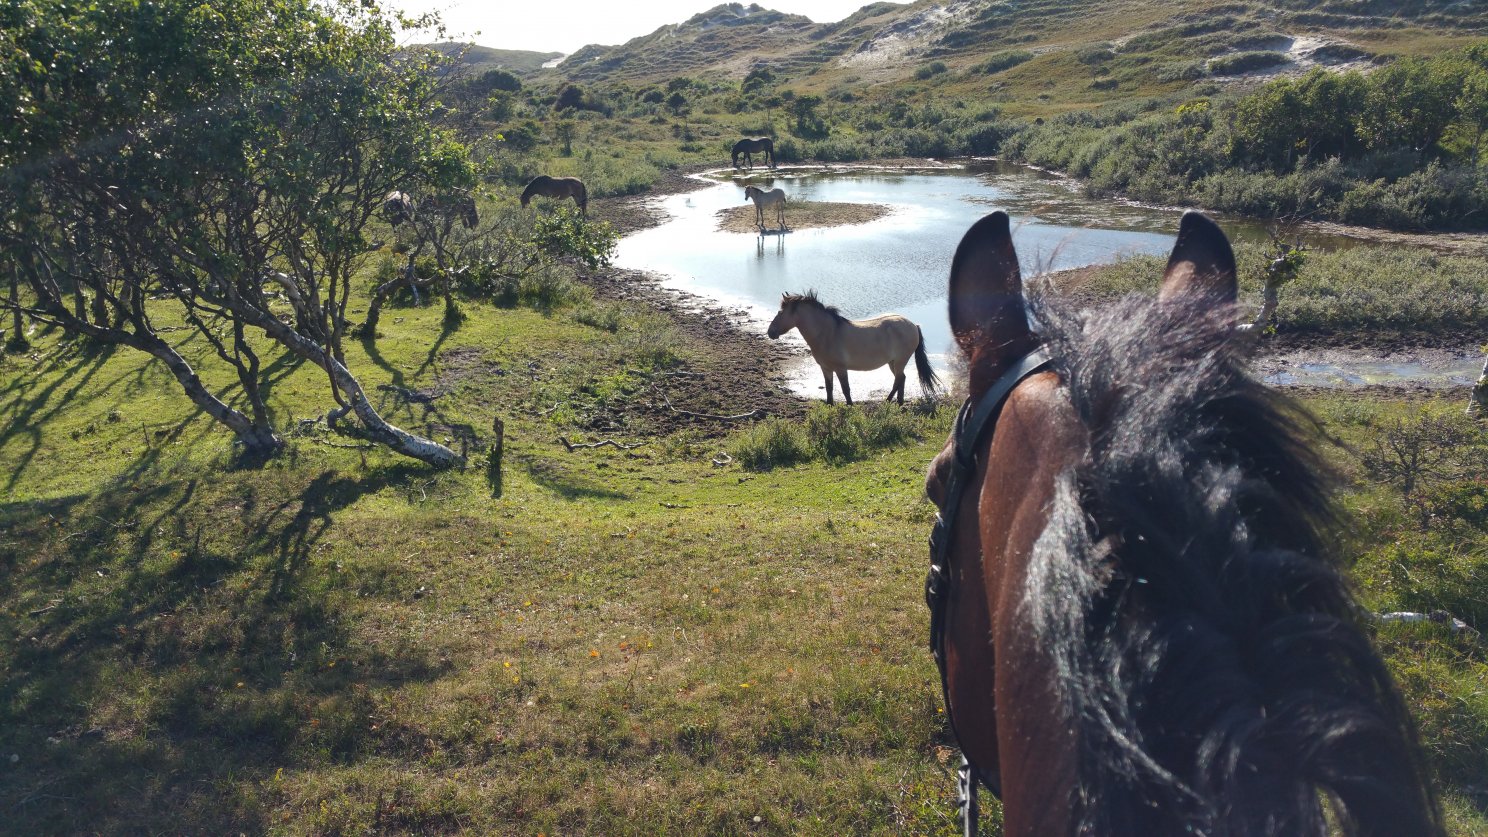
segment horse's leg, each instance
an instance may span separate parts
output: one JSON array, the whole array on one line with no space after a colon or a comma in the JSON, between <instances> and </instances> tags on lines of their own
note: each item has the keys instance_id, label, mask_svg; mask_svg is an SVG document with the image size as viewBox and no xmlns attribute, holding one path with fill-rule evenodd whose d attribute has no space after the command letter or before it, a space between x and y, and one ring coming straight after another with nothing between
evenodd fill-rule
<instances>
[{"instance_id":1,"label":"horse's leg","mask_svg":"<svg viewBox=\"0 0 1488 837\"><path fill-rule=\"evenodd\" d=\"M822 369L824 375L826 394L826 403L829 405L833 404L833 373L824 367Z\"/></svg>"},{"instance_id":2,"label":"horse's leg","mask_svg":"<svg viewBox=\"0 0 1488 837\"><path fill-rule=\"evenodd\" d=\"M844 401L849 405L853 404L848 381L848 375L846 370L841 370L837 374L841 385Z\"/></svg>"},{"instance_id":3,"label":"horse's leg","mask_svg":"<svg viewBox=\"0 0 1488 837\"><path fill-rule=\"evenodd\" d=\"M894 400L896 393L898 397L898 403L902 406L904 399L904 392L906 381L906 375L901 371L896 371L894 379L894 384L886 398L886 402Z\"/></svg>"},{"instance_id":4,"label":"horse's leg","mask_svg":"<svg viewBox=\"0 0 1488 837\"><path fill-rule=\"evenodd\" d=\"M905 358L904 362L896 363L891 360L889 364L890 370L894 377L894 387L890 391L888 400L892 400L897 392L898 402L901 406L904 401L904 392L907 378L905 370L909 358Z\"/></svg>"}]
</instances>

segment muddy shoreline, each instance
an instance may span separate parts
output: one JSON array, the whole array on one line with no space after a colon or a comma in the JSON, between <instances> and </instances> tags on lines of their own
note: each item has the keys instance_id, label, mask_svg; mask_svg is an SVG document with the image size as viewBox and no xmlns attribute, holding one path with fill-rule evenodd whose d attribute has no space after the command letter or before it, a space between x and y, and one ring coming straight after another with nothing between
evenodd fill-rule
<instances>
[{"instance_id":1,"label":"muddy shoreline","mask_svg":"<svg viewBox=\"0 0 1488 837\"><path fill-rule=\"evenodd\" d=\"M666 316L692 349L684 366L658 377L657 386L626 408L626 419L640 418L663 433L690 428L706 437L717 437L747 423L749 419L720 419L715 416L738 416L759 410L758 415L800 418L812 402L787 388L786 362L800 356L786 345L744 327L748 318L745 309L730 309L710 299L663 287L661 275L645 271L608 268L579 276L599 300L640 304ZM703 189L711 184L690 176L709 170L701 168L669 172L645 194L592 200L589 209L589 217L610 221L623 236L659 225L667 219L665 211L652 205L655 198ZM677 410L709 414L716 418L685 415Z\"/></svg>"}]
</instances>

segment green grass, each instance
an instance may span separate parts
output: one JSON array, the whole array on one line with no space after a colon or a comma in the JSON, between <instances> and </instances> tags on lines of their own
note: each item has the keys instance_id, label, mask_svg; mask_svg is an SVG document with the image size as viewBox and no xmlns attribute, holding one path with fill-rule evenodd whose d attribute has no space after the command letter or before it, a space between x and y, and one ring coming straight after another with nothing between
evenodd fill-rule
<instances>
[{"instance_id":1,"label":"green grass","mask_svg":"<svg viewBox=\"0 0 1488 837\"><path fill-rule=\"evenodd\" d=\"M447 389L426 418L421 404L389 408L400 423L469 424L484 441L493 415L507 420L504 472L494 487L479 453L467 472L435 473L382 452L328 446L325 435L292 436L287 452L259 468L236 464L227 435L197 418L156 365L40 336L34 358L7 357L0 389L0 461L9 480L0 523L0 798L16 834L168 829L322 834L385 831L505 833L951 833L951 742L938 716L938 680L924 646L923 541L934 511L922 498L921 474L946 433L950 414L819 406L802 422L761 423L720 444L683 432L636 450L564 452L555 436L582 433L589 412L646 376L624 336L640 313L620 308L614 332L579 310L497 309L467 300L459 329L442 332L440 306L388 309L375 357L352 354L366 384ZM1381 629L1380 639L1418 714L1457 834L1484 828L1480 755L1488 726L1482 646L1427 625ZM1371 609L1459 604L1481 574L1484 535L1461 536L1449 561L1408 538L1390 492L1361 483L1345 499L1361 519L1358 576ZM721 445L741 452L764 431L797 436L807 455L764 472L711 464ZM277 419L288 430L321 399L319 375L287 366L270 392ZM1375 424L1404 407L1336 398L1319 404L1331 432L1360 444ZM683 364L707 348L678 341L671 350Z\"/></svg>"},{"instance_id":2,"label":"green grass","mask_svg":"<svg viewBox=\"0 0 1488 837\"><path fill-rule=\"evenodd\" d=\"M477 453L469 471L444 474L319 433L291 437L287 452L259 468L237 465L228 435L194 415L162 370L136 356L38 336L35 357L6 359L0 386L0 459L9 482L0 518L0 800L18 834L153 829L345 834L365 830L634 833L949 832L952 786L942 764L950 744L936 714L937 680L922 647L921 544L931 511L921 498L920 475L935 441L878 449L854 464L751 473L712 466L716 444L565 453L555 436L577 434L595 402L620 397L656 358L656 314L594 305L545 314L464 300L458 329L443 330L441 306L386 309L376 351L352 343L348 359L404 427L469 425L484 442L492 416L508 422L499 498ZM319 374L285 365L269 393L277 424L287 431L325 400ZM380 384L449 392L429 406L394 403ZM665 353L684 359L704 350L671 336ZM569 405L543 415L555 395Z\"/></svg>"}]
</instances>

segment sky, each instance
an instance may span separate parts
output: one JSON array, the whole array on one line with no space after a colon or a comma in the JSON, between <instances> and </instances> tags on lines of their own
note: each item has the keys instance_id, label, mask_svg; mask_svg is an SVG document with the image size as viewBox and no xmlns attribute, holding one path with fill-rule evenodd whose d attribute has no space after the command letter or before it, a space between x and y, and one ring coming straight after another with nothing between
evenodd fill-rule
<instances>
[{"instance_id":1,"label":"sky","mask_svg":"<svg viewBox=\"0 0 1488 837\"><path fill-rule=\"evenodd\" d=\"M691 16L720 4L724 0L386 0L385 6L415 15L434 10L440 14L451 38L472 41L480 45L497 48L570 53L587 44L617 45L652 32L664 25L683 22ZM753 0L763 7L805 16L818 23L835 22L874 0Z\"/></svg>"}]
</instances>

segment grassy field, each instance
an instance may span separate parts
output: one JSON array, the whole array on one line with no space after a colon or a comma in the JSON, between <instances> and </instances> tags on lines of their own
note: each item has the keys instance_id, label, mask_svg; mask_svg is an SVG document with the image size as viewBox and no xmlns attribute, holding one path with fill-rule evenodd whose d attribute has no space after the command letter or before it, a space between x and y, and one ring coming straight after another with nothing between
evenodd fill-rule
<instances>
[{"instance_id":1,"label":"grassy field","mask_svg":"<svg viewBox=\"0 0 1488 837\"><path fill-rule=\"evenodd\" d=\"M604 433L643 448L566 451L555 437L590 440L579 404L631 397L661 366L688 368L713 350L676 336L662 354L641 335L657 331L652 315L598 301L546 313L467 302L458 328L445 327L440 306L388 309L375 350L352 345L349 359L394 420L412 428L470 426L483 444L494 416L507 421L500 479L479 451L466 471L440 474L316 429L293 437L286 453L262 466L239 462L226 435L196 415L157 364L47 336L0 368L0 472L6 480L0 535L0 830L16 834L138 831L342 834L374 832L952 834L952 746L943 724L921 599L925 536L934 512L922 497L921 476L951 420L945 408L900 416L840 409L724 435L693 430L664 434L642 423ZM1345 501L1361 522L1347 550L1371 610L1447 608L1481 628L1485 536L1470 485L1435 499L1424 529L1417 522L1422 503L1360 463L1391 422L1455 413L1458 401L1383 402L1347 396L1316 401L1354 483ZM1381 642L1418 712L1456 835L1487 831L1488 659L1481 641L1431 624L1381 628ZM294 364L274 365L270 396L279 426L290 431L325 401L321 376ZM377 384L443 395L413 404ZM737 462L720 468L710 461L728 450Z\"/></svg>"}]
</instances>

